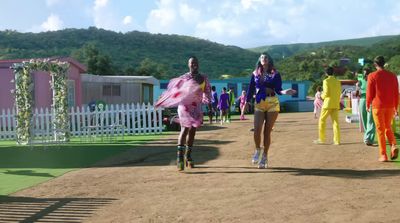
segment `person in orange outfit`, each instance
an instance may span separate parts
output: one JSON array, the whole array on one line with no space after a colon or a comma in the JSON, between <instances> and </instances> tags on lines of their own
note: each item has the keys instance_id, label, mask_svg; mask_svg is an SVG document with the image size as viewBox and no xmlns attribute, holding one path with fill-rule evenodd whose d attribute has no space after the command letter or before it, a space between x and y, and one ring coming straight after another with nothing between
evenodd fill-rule
<instances>
[{"instance_id":1,"label":"person in orange outfit","mask_svg":"<svg viewBox=\"0 0 400 223\"><path fill-rule=\"evenodd\" d=\"M388 161L386 149L386 140L385 136L387 137L391 147L391 160L397 159L398 155L398 150L396 146L396 141L391 126L391 122L397 112L398 100L399 96L398 93L398 83L397 76L393 73L384 69L385 60L383 56L377 56L374 60L374 65L377 70L368 76L368 80L366 96L366 101L367 111L369 112L372 106L372 112L376 127L378 138L379 151L380 151L379 161L384 162Z\"/></svg>"}]
</instances>

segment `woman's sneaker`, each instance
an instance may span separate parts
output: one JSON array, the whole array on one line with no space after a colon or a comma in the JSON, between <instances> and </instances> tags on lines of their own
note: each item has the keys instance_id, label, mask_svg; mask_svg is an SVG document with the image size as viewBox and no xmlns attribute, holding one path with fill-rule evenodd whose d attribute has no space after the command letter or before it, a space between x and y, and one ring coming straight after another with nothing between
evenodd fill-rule
<instances>
[{"instance_id":1,"label":"woman's sneaker","mask_svg":"<svg viewBox=\"0 0 400 223\"><path fill-rule=\"evenodd\" d=\"M260 152L261 154L261 149L256 149L254 154L252 158L252 162L253 164L257 164L259 160Z\"/></svg>"},{"instance_id":2,"label":"woman's sneaker","mask_svg":"<svg viewBox=\"0 0 400 223\"><path fill-rule=\"evenodd\" d=\"M268 163L267 156L264 154L263 154L258 166L259 169L264 169L268 167Z\"/></svg>"}]
</instances>

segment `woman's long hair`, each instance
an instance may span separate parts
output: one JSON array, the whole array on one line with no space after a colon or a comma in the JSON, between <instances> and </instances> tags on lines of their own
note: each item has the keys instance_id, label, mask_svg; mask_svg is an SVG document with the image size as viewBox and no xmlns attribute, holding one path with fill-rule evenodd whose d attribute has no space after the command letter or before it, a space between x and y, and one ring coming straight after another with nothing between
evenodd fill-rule
<instances>
[{"instance_id":1,"label":"woman's long hair","mask_svg":"<svg viewBox=\"0 0 400 223\"><path fill-rule=\"evenodd\" d=\"M257 64L256 62L255 72L258 76L259 75L263 73L264 73L264 69L260 61L262 55L265 55L267 58L268 62L267 73L273 73L275 71L273 59L272 58L268 53L264 52L263 52L258 59Z\"/></svg>"}]
</instances>

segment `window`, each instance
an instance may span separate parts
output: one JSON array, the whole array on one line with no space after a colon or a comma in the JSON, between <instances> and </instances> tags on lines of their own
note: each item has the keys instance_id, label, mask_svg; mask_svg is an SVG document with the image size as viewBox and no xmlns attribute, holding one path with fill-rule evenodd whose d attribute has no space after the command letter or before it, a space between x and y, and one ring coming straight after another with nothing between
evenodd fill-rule
<instances>
[{"instance_id":1,"label":"window","mask_svg":"<svg viewBox=\"0 0 400 223\"><path fill-rule=\"evenodd\" d=\"M120 85L112 85L112 96L121 96L121 89Z\"/></svg>"},{"instance_id":2,"label":"window","mask_svg":"<svg viewBox=\"0 0 400 223\"><path fill-rule=\"evenodd\" d=\"M152 99L153 95L152 93L153 89L153 86L149 84L143 84L142 91L143 98L142 98L144 103L152 103L153 101L153 97Z\"/></svg>"},{"instance_id":3,"label":"window","mask_svg":"<svg viewBox=\"0 0 400 223\"><path fill-rule=\"evenodd\" d=\"M121 96L121 88L120 84L107 84L103 85L103 96Z\"/></svg>"},{"instance_id":4,"label":"window","mask_svg":"<svg viewBox=\"0 0 400 223\"><path fill-rule=\"evenodd\" d=\"M112 87L111 85L103 85L103 96L112 96L112 89L111 91Z\"/></svg>"}]
</instances>

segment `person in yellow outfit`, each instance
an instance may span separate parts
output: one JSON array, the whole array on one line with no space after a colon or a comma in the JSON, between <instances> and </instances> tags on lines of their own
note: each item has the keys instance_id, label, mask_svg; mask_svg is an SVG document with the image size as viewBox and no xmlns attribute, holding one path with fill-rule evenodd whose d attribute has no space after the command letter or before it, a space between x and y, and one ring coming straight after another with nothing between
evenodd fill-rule
<instances>
[{"instance_id":1,"label":"person in yellow outfit","mask_svg":"<svg viewBox=\"0 0 400 223\"><path fill-rule=\"evenodd\" d=\"M329 66L326 70L326 75L328 76L323 82L323 92L321 96L323 103L320 117L319 122L319 139L313 141L316 144L325 144L326 140L326 119L330 116L332 121L333 129L334 140L334 145L340 145L340 131L338 118L339 118L340 103L341 85L340 81L336 79L333 75L333 68Z\"/></svg>"}]
</instances>

